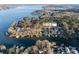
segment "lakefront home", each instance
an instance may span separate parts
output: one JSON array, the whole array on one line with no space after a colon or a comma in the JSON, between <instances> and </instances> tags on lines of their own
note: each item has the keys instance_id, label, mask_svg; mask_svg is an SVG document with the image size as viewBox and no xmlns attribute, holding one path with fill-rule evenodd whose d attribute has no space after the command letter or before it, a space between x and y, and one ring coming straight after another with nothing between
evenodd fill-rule
<instances>
[{"instance_id":1,"label":"lakefront home","mask_svg":"<svg viewBox=\"0 0 79 59\"><path fill-rule=\"evenodd\" d=\"M58 37L63 37L64 31L62 28L57 26L57 23L53 22L46 22L48 23L43 23L43 27L41 33L42 31L42 36L46 36L51 37L49 36L55 37L60 36Z\"/></svg>"}]
</instances>

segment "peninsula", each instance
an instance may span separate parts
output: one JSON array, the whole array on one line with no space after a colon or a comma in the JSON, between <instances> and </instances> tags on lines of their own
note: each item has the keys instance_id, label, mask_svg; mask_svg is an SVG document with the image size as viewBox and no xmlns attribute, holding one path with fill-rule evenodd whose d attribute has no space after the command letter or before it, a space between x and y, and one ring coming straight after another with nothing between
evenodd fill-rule
<instances>
[{"instance_id":1,"label":"peninsula","mask_svg":"<svg viewBox=\"0 0 79 59\"><path fill-rule=\"evenodd\" d=\"M75 38L79 37L78 35L79 33L79 16L78 18L79 14L79 13L74 12L72 11L73 12L59 10L45 9L41 10L37 10L32 13L39 14L41 14L39 16L27 17L25 17L21 20L17 22L15 22L12 24L11 25L8 29L9 37L13 37L18 38L27 37L31 38L36 37L36 38L43 37L58 37L67 39L70 38Z\"/></svg>"}]
</instances>

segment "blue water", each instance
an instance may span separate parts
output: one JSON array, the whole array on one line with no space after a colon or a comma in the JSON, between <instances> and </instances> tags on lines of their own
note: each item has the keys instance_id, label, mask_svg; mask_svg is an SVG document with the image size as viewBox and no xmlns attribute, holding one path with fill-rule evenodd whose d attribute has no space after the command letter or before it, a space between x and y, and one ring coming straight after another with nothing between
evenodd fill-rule
<instances>
[{"instance_id":1,"label":"blue water","mask_svg":"<svg viewBox=\"0 0 79 59\"><path fill-rule=\"evenodd\" d=\"M34 10L39 10L42 9L42 5L21 6L16 8L8 9L8 10L2 10L2 11L0 11L0 44L5 44L8 47L14 45L15 44L21 46L21 45L26 46L29 45L29 46L35 43L35 42L34 40L27 40L26 38L22 38L22 39L24 39L24 40L19 40L19 39L18 40L14 38L9 38L9 37L7 37L5 34L7 32L7 29L8 29L11 23L13 23L15 21L21 20L22 18L26 16L29 16L29 17L34 16L30 13L33 12ZM20 39L21 39L21 38Z\"/></svg>"}]
</instances>

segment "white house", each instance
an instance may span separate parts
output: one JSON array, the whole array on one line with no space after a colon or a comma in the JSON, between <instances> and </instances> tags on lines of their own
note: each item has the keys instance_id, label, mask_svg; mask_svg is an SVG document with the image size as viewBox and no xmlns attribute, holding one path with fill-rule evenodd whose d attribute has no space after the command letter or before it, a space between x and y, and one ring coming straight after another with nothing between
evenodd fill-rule
<instances>
[{"instance_id":1,"label":"white house","mask_svg":"<svg viewBox=\"0 0 79 59\"><path fill-rule=\"evenodd\" d=\"M42 26L46 26L51 27L51 26L56 27L57 25L57 23L53 22L47 22L42 24L44 25Z\"/></svg>"}]
</instances>

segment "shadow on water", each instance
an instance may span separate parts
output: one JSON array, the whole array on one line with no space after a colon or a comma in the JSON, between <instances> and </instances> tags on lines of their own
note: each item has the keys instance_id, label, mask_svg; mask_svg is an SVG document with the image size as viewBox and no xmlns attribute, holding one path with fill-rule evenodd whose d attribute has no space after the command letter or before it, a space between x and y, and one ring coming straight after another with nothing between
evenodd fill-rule
<instances>
[{"instance_id":1,"label":"shadow on water","mask_svg":"<svg viewBox=\"0 0 79 59\"><path fill-rule=\"evenodd\" d=\"M17 45L22 46L28 47L34 45L35 45L36 41L37 40L27 38L23 38L19 40L17 40Z\"/></svg>"},{"instance_id":2,"label":"shadow on water","mask_svg":"<svg viewBox=\"0 0 79 59\"><path fill-rule=\"evenodd\" d=\"M23 46L27 48L28 47L35 45L36 41L37 40L26 38L19 38L21 39L12 38L12 41L11 39L11 38L9 38L7 39L11 41L11 42L2 43L8 48L10 48L14 46L14 45L19 46Z\"/></svg>"},{"instance_id":3,"label":"shadow on water","mask_svg":"<svg viewBox=\"0 0 79 59\"><path fill-rule=\"evenodd\" d=\"M25 37L25 38L19 38L19 39L16 39L16 38L6 38L9 40L8 42L4 43L5 46L8 48L12 47L13 45L17 45L17 46L23 46L27 48L28 47L35 45L35 43L36 43L37 39L39 40L44 40L47 39L48 41L50 41L50 42L56 42L58 46L59 45L60 46L61 44L64 44L65 46L79 47L79 43L78 43L79 42L73 39L68 39L68 40L64 38L60 38L60 37L41 37L41 38L27 38ZM79 39L79 38L78 39ZM10 42L9 42L10 41Z\"/></svg>"},{"instance_id":4,"label":"shadow on water","mask_svg":"<svg viewBox=\"0 0 79 59\"><path fill-rule=\"evenodd\" d=\"M68 43L64 38L54 37L45 37L45 40L46 39L50 41L51 42L56 42L58 46L59 45L62 44L68 45ZM43 40L44 38L44 37L42 38Z\"/></svg>"},{"instance_id":5,"label":"shadow on water","mask_svg":"<svg viewBox=\"0 0 79 59\"><path fill-rule=\"evenodd\" d=\"M64 44L66 46L79 47L79 40L78 42L79 38L72 38L74 39L68 38L68 39L57 37L44 37L40 39L42 39L42 40L46 39L50 41L51 42L56 42L58 46L59 45Z\"/></svg>"}]
</instances>

